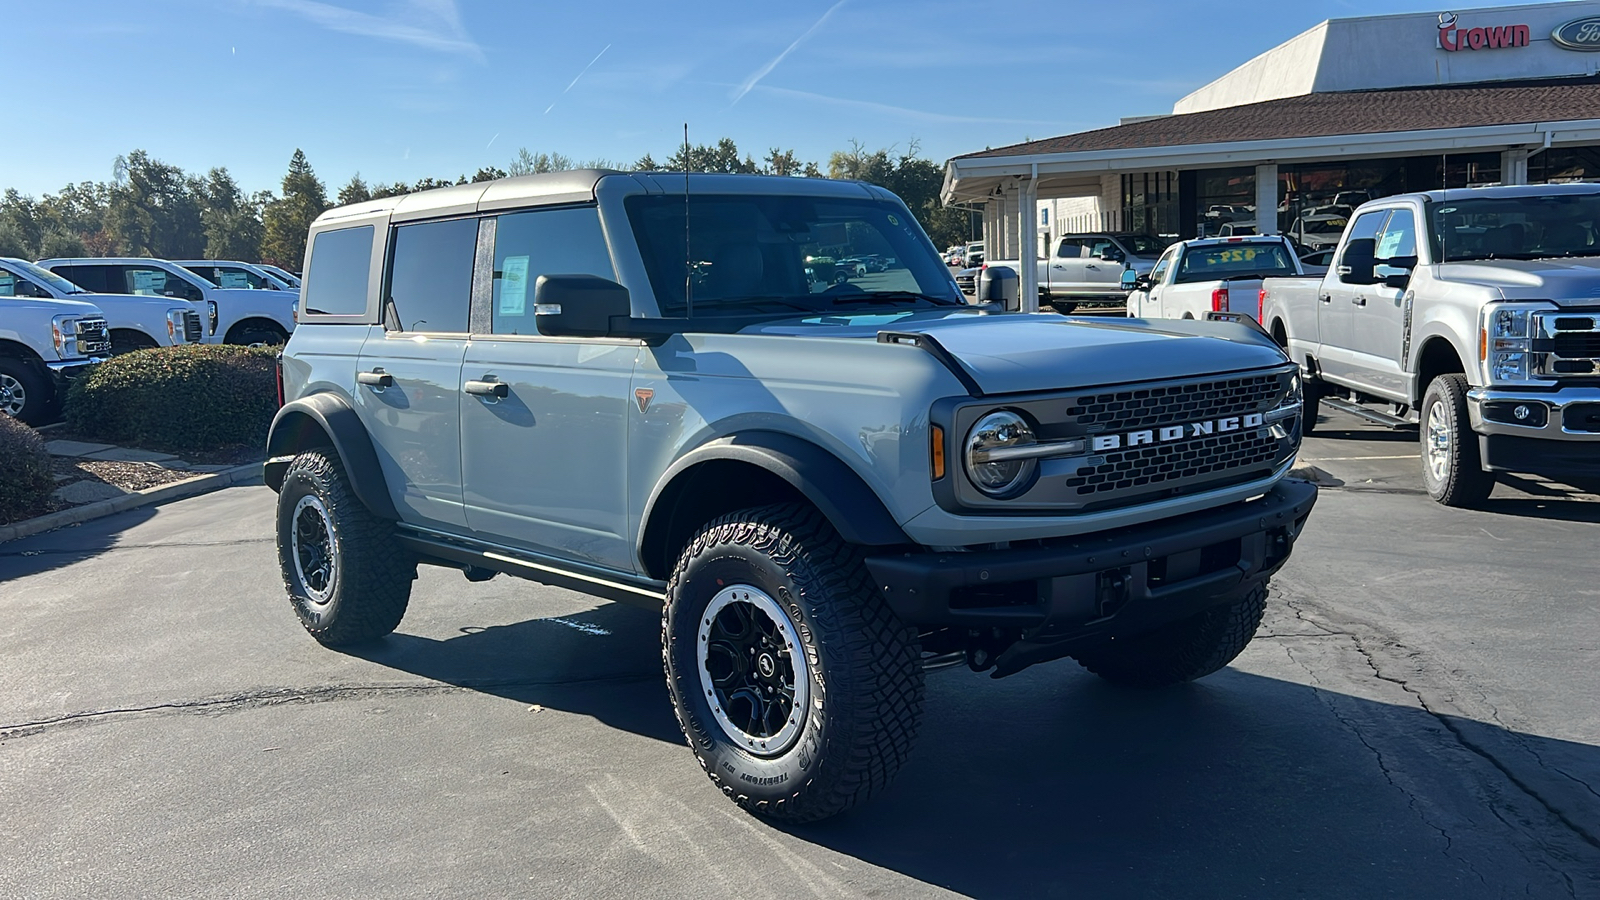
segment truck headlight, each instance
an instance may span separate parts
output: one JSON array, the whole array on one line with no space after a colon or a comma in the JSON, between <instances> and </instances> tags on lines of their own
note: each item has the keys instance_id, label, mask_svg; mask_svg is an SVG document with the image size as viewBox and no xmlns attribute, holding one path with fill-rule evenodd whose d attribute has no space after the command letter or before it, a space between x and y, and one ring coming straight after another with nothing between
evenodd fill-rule
<instances>
[{"instance_id":1,"label":"truck headlight","mask_svg":"<svg viewBox=\"0 0 1600 900\"><path fill-rule=\"evenodd\" d=\"M1037 470L1037 458L1015 455L1006 451L1024 450L1038 443L1032 426L1020 414L1007 410L999 410L983 416L970 430L965 443L964 464L969 478L980 491L992 497L1001 498L1015 494L1027 485Z\"/></svg>"},{"instance_id":2,"label":"truck headlight","mask_svg":"<svg viewBox=\"0 0 1600 900\"><path fill-rule=\"evenodd\" d=\"M185 319L185 311L181 309L169 309L167 313L167 324L170 344L179 344L187 342Z\"/></svg>"},{"instance_id":3,"label":"truck headlight","mask_svg":"<svg viewBox=\"0 0 1600 900\"><path fill-rule=\"evenodd\" d=\"M54 348L58 358L63 359L76 358L79 354L77 348L77 318L70 316L57 316L52 319L52 333Z\"/></svg>"},{"instance_id":4,"label":"truck headlight","mask_svg":"<svg viewBox=\"0 0 1600 900\"><path fill-rule=\"evenodd\" d=\"M1490 383L1525 382L1538 380L1533 361L1534 315L1536 311L1554 308L1550 304L1539 302L1523 303L1490 303L1484 308L1480 325L1480 357L1486 380Z\"/></svg>"}]
</instances>

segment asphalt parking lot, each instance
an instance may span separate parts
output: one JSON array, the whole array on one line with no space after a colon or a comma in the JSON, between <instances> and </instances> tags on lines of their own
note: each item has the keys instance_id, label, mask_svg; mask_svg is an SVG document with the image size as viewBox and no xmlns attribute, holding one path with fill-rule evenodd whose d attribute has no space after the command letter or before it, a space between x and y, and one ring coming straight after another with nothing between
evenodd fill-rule
<instances>
[{"instance_id":1,"label":"asphalt parking lot","mask_svg":"<svg viewBox=\"0 0 1600 900\"><path fill-rule=\"evenodd\" d=\"M0 546L0 839L0 896L873 897L1407 897L1600 896L1600 522L1600 501L1559 486L1526 481L1499 488L1485 511L1445 510L1422 494L1413 434L1390 432L1331 412L1301 453L1327 487L1253 645L1228 669L1191 686L1156 693L1111 688L1066 660L997 681L959 669L930 674L928 714L917 753L891 789L870 805L821 825L778 829L742 814L711 787L680 742L661 674L656 616L507 577L472 585L453 572L425 568L399 633L358 654L324 650L303 634L282 597L271 540L272 493L244 486Z\"/></svg>"}]
</instances>

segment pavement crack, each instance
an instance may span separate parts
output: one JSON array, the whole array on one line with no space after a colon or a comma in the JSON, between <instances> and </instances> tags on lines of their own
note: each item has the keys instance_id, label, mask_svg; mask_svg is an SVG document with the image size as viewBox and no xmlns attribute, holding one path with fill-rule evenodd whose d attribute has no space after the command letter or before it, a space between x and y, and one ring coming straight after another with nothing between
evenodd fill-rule
<instances>
[{"instance_id":1,"label":"pavement crack","mask_svg":"<svg viewBox=\"0 0 1600 900\"><path fill-rule=\"evenodd\" d=\"M377 698L502 691L515 689L634 682L659 677L659 671L648 674L628 674L575 679L463 681L459 683L438 682L417 684L368 684L332 685L310 688L281 688L241 692L206 698L84 711L11 724L0 724L0 742L36 735L57 729L168 715L197 714L224 714L296 703L308 704Z\"/></svg>"}]
</instances>

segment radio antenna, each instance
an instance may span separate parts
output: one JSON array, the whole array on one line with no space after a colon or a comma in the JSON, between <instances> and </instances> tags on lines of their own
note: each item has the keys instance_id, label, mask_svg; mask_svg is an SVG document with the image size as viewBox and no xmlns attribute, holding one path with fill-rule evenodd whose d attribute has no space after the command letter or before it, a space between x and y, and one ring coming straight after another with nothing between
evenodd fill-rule
<instances>
[{"instance_id":1,"label":"radio antenna","mask_svg":"<svg viewBox=\"0 0 1600 900\"><path fill-rule=\"evenodd\" d=\"M684 179L685 280L686 317L693 318L692 287L693 265L690 238L689 183L690 157L691 153L690 148L688 123L684 122L683 154L682 165Z\"/></svg>"},{"instance_id":2,"label":"radio antenna","mask_svg":"<svg viewBox=\"0 0 1600 900\"><path fill-rule=\"evenodd\" d=\"M1441 191L1439 231L1440 241L1440 258L1437 262L1441 265L1448 261L1447 250L1447 235L1449 228L1443 210L1448 207L1448 157L1447 153L1441 153Z\"/></svg>"}]
</instances>

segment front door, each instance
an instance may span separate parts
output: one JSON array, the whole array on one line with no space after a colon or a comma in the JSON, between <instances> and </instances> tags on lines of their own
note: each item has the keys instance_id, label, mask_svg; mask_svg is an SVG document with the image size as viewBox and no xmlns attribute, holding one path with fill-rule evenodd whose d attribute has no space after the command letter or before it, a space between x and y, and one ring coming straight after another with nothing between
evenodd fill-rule
<instances>
[{"instance_id":1,"label":"front door","mask_svg":"<svg viewBox=\"0 0 1600 900\"><path fill-rule=\"evenodd\" d=\"M1362 247L1373 247L1390 210L1375 210L1361 215L1353 222L1335 261L1334 278L1324 278L1318 297L1319 364L1323 373L1341 382L1365 384L1360 378L1361 367L1355 362L1354 312L1358 304L1370 297L1373 287L1367 280L1370 261Z\"/></svg>"},{"instance_id":2,"label":"front door","mask_svg":"<svg viewBox=\"0 0 1600 900\"><path fill-rule=\"evenodd\" d=\"M1083 260L1085 292L1102 296L1115 296L1119 291L1121 275L1125 267L1124 263L1125 255L1119 246L1110 237L1096 237L1087 241Z\"/></svg>"},{"instance_id":3,"label":"front door","mask_svg":"<svg viewBox=\"0 0 1600 900\"><path fill-rule=\"evenodd\" d=\"M1083 241L1075 238L1063 238L1049 261L1047 287L1050 294L1054 295L1076 293L1084 278Z\"/></svg>"},{"instance_id":4,"label":"front door","mask_svg":"<svg viewBox=\"0 0 1600 900\"><path fill-rule=\"evenodd\" d=\"M370 433L393 501L406 521L459 532L466 528L461 489L460 427L462 359L468 345L468 324L475 250L476 223L471 218L396 226L392 232L384 292L384 333L369 337L362 349L354 393L358 415Z\"/></svg>"},{"instance_id":5,"label":"front door","mask_svg":"<svg viewBox=\"0 0 1600 900\"><path fill-rule=\"evenodd\" d=\"M1389 287L1380 281L1357 291L1352 310L1352 364L1358 371L1351 376L1379 393L1399 401L1406 400L1407 384L1403 362L1406 288ZM1414 268L1417 252L1415 215L1411 209L1397 209L1392 212L1377 240L1375 276L1379 278ZM1393 265L1393 261L1402 261L1404 265Z\"/></svg>"},{"instance_id":6,"label":"front door","mask_svg":"<svg viewBox=\"0 0 1600 900\"><path fill-rule=\"evenodd\" d=\"M462 434L464 500L469 527L509 545L619 571L633 571L633 540L627 525L628 470L627 443L632 373L641 342L634 340L543 336L536 329L533 287L542 274L587 274L616 279L595 207L510 212L483 222L479 258L493 265L492 287L483 287L474 322L475 337L463 361Z\"/></svg>"}]
</instances>

